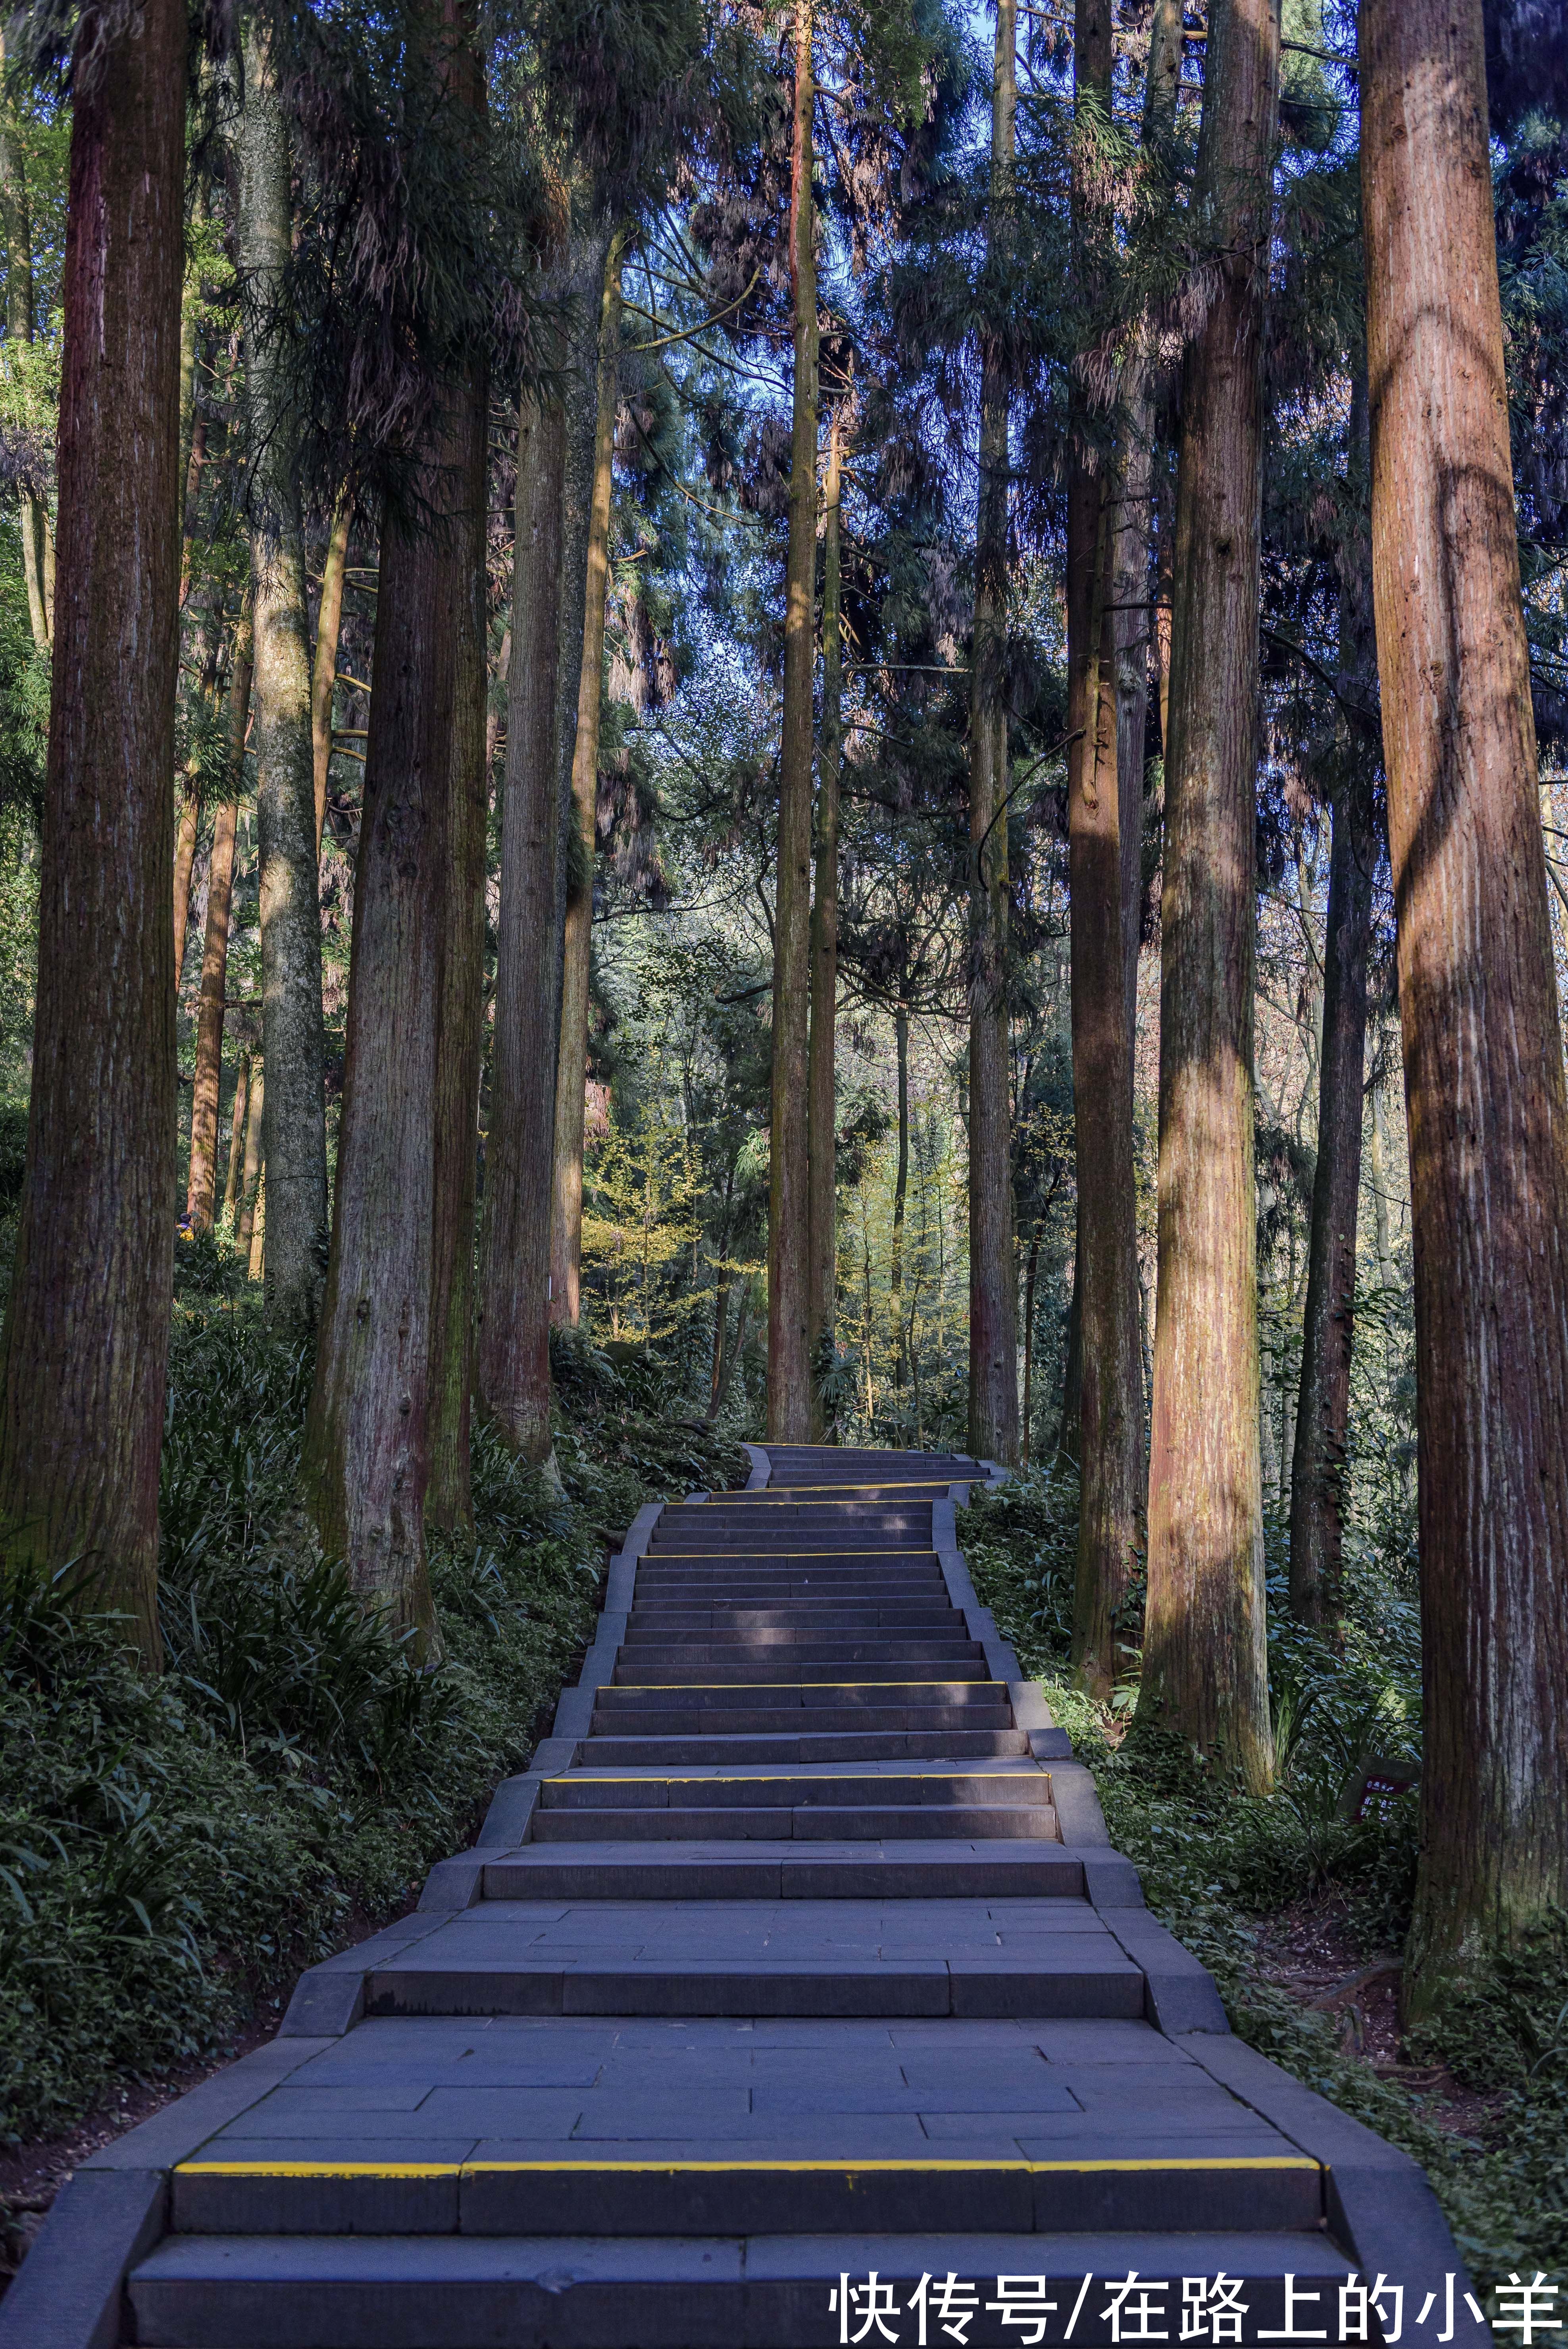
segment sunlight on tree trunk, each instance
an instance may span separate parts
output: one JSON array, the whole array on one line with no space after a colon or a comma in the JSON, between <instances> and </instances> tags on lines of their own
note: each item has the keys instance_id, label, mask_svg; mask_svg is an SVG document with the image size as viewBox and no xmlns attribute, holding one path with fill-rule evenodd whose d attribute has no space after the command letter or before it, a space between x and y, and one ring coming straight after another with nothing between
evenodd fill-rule
<instances>
[{"instance_id":1,"label":"sunlight on tree trunk","mask_svg":"<svg viewBox=\"0 0 1568 2349\"><path fill-rule=\"evenodd\" d=\"M1008 388L996 334L983 336L969 761L970 834L969 1129L970 1307L968 1443L972 1454L1015 1465L1019 1452L1008 990L1007 681ZM993 266L1009 254L1015 195L1016 0L998 0L987 247Z\"/></svg>"},{"instance_id":2,"label":"sunlight on tree trunk","mask_svg":"<svg viewBox=\"0 0 1568 2349\"><path fill-rule=\"evenodd\" d=\"M1361 45L1372 476L1372 555L1395 895L1414 1227L1424 1715L1421 1849L1404 1987L1410 2016L1430 2014L1497 1950L1568 1905L1568 1619L1562 1603L1568 1546L1568 1112L1547 900L1528 652L1522 609L1480 0L1362 0Z\"/></svg>"},{"instance_id":3,"label":"sunlight on tree trunk","mask_svg":"<svg viewBox=\"0 0 1568 2349\"><path fill-rule=\"evenodd\" d=\"M249 611L242 609L232 648L226 751L226 789L214 823L198 1018L192 1100L187 1216L193 1232L207 1233L213 1225L224 1014L238 810L252 683L252 633Z\"/></svg>"},{"instance_id":4,"label":"sunlight on tree trunk","mask_svg":"<svg viewBox=\"0 0 1568 2349\"><path fill-rule=\"evenodd\" d=\"M1115 1617L1135 1569L1140 1544L1143 1472L1142 1385L1138 1338L1136 1185L1134 1173L1132 1062L1138 910L1136 829L1140 818L1144 695L1126 650L1147 594L1147 545L1135 502L1137 473L1147 459L1131 449L1131 428L1145 429L1135 407L1118 464L1089 475L1079 458L1069 502L1073 707L1068 791L1072 1030L1078 1202L1079 1519L1075 1578L1073 1667L1083 1687L1103 1699L1118 1673ZM1079 110L1075 181L1098 182L1094 151L1110 110L1111 41L1109 0L1078 0L1075 57ZM1087 194L1074 188L1086 274L1104 230ZM1164 61L1157 47L1150 78Z\"/></svg>"},{"instance_id":5,"label":"sunlight on tree trunk","mask_svg":"<svg viewBox=\"0 0 1568 2349\"><path fill-rule=\"evenodd\" d=\"M812 1372L812 1435L820 1441L827 1431L821 1382L834 1358L837 1266L836 1046L838 974L838 879L842 714L842 639L841 518L842 408L836 402L830 420L824 486L823 684L818 774L816 849L810 934L810 983L808 1092L809 1248L808 1346Z\"/></svg>"},{"instance_id":6,"label":"sunlight on tree trunk","mask_svg":"<svg viewBox=\"0 0 1568 2349\"><path fill-rule=\"evenodd\" d=\"M234 135L237 250L246 290L245 366L253 444L251 544L253 583L253 680L263 1034L267 1068L264 1151L267 1191L266 1299L269 1316L283 1323L314 1321L321 1289L319 1250L327 1208L322 1016L322 962L312 733L311 673L295 421L274 306L288 266L292 227L292 169L287 131L263 37L248 29L244 47L244 106Z\"/></svg>"},{"instance_id":7,"label":"sunlight on tree trunk","mask_svg":"<svg viewBox=\"0 0 1568 2349\"><path fill-rule=\"evenodd\" d=\"M584 1124L600 731L603 693L603 661L621 331L621 284L625 233L618 229L611 242L603 275L598 327L596 423L587 545L585 596L571 781L573 814L580 856L569 879L565 913L559 1068L556 1083L551 1266L552 1320L575 1327L580 1316Z\"/></svg>"},{"instance_id":8,"label":"sunlight on tree trunk","mask_svg":"<svg viewBox=\"0 0 1568 2349\"><path fill-rule=\"evenodd\" d=\"M768 1434L772 1441L805 1443L812 1433L812 1384L810 1350L809 1037L818 410L818 308L814 243L812 0L795 0L790 246L793 322L793 421L785 586L786 604L774 943L768 1285L769 1309Z\"/></svg>"},{"instance_id":9,"label":"sunlight on tree trunk","mask_svg":"<svg viewBox=\"0 0 1568 2349\"><path fill-rule=\"evenodd\" d=\"M263 1133L264 1118L264 1061L255 1060L253 1063L249 1087L247 1123L244 1144L242 1174L235 1234L236 1250L245 1257L249 1278L256 1278L252 1259L263 1171Z\"/></svg>"},{"instance_id":10,"label":"sunlight on tree trunk","mask_svg":"<svg viewBox=\"0 0 1568 2349\"><path fill-rule=\"evenodd\" d=\"M158 1497L172 1282L175 1040L169 888L178 639L178 380L187 19L177 0L148 0L135 16L88 6L76 36L85 65L74 85L62 306L64 347L58 433L59 574L38 892L38 972L28 1138L0 1375L0 1533L6 1566L49 1574L71 1564L88 1605L121 1611L147 1664L158 1666Z\"/></svg>"},{"instance_id":11,"label":"sunlight on tree trunk","mask_svg":"<svg viewBox=\"0 0 1568 2349\"><path fill-rule=\"evenodd\" d=\"M0 223L4 230L6 266L6 330L16 343L31 345L35 336L34 285L30 204L15 109L5 81L6 56L4 28L0 28ZM43 567L43 535L46 523L43 502L26 482L18 484L18 517L30 627L36 650L46 655L51 647L51 612L46 600Z\"/></svg>"},{"instance_id":12,"label":"sunlight on tree trunk","mask_svg":"<svg viewBox=\"0 0 1568 2349\"><path fill-rule=\"evenodd\" d=\"M251 1077L251 1056L247 1050L240 1056L233 1095L228 1159L219 1221L233 1229L237 1212Z\"/></svg>"},{"instance_id":13,"label":"sunlight on tree trunk","mask_svg":"<svg viewBox=\"0 0 1568 2349\"><path fill-rule=\"evenodd\" d=\"M332 746L333 703L336 678L348 540L354 516L354 500L346 489L338 493L325 555L312 672L311 706L315 845L318 860L324 833Z\"/></svg>"},{"instance_id":14,"label":"sunlight on tree trunk","mask_svg":"<svg viewBox=\"0 0 1568 2349\"><path fill-rule=\"evenodd\" d=\"M528 1461L542 1462L550 1456L549 1253L560 988L554 917L562 834L557 754L559 613L565 423L559 406L524 406L520 416L513 590L501 841L493 1056L478 1315L477 1376L482 1407L509 1446Z\"/></svg>"},{"instance_id":15,"label":"sunlight on tree trunk","mask_svg":"<svg viewBox=\"0 0 1568 2349\"><path fill-rule=\"evenodd\" d=\"M1140 1716L1169 1727L1258 1792L1271 1785L1274 1754L1266 1677L1255 1253L1253 1056L1264 329L1278 75L1279 0L1211 0L1195 204L1206 235L1222 253L1213 305L1184 362L1177 499L1170 750L1166 764L1160 1095L1159 1245L1144 1680Z\"/></svg>"}]
</instances>

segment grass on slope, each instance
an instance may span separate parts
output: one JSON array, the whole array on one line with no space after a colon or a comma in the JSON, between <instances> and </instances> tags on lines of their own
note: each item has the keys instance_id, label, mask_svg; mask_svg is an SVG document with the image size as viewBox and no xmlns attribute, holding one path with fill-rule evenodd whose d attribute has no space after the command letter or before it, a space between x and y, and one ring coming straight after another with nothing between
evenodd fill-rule
<instances>
[{"instance_id":1,"label":"grass on slope","mask_svg":"<svg viewBox=\"0 0 1568 2349\"><path fill-rule=\"evenodd\" d=\"M402 1643L364 1616L339 1567L319 1555L299 1505L295 1475L310 1374L308 1355L269 1336L253 1311L211 1295L178 1309L162 1470L162 1615L169 1668L154 1682L134 1670L114 1621L75 1614L48 1582L12 1582L0 1600L0 2143L59 2130L119 2081L211 2058L309 1964L402 1908L434 1858L470 1839L495 1782L522 1764L592 1628L607 1532L625 1526L645 1498L745 1479L744 1455L724 1441L670 1419L651 1370L618 1372L583 1346L564 1356L558 1485L516 1465L482 1430L474 1442L475 1542L432 1544L431 1569L447 1654L435 1671L413 1670Z\"/></svg>"}]
</instances>

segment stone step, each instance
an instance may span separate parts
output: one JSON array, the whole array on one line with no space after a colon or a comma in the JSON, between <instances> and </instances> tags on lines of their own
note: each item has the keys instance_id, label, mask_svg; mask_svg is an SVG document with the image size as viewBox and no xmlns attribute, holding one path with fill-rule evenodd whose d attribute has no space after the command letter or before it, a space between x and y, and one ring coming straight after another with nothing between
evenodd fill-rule
<instances>
[{"instance_id":1,"label":"stone step","mask_svg":"<svg viewBox=\"0 0 1568 2349\"><path fill-rule=\"evenodd\" d=\"M516 2142L494 2157L428 2162L415 2178L389 2163L357 2173L328 2158L228 2163L208 2160L181 2166L171 2182L175 2233L364 2234L380 2230L489 2237L577 2231L599 2235L833 2231L839 2228L923 2235L994 2224L1019 2233L1076 2228L1191 2230L1251 2225L1269 2232L1319 2224L1323 2199L1319 2165L1286 2150L1253 2162L1171 2151L1162 2163L1130 2158L1125 2167L1025 2158L979 2145L903 2158L881 2152L889 2132L875 2126L856 2132L865 2144L836 2158L805 2150L821 2139L804 2135L781 2153L760 2154L736 2144L718 2156L675 2138L629 2160L606 2147L562 2154L543 2143Z\"/></svg>"},{"instance_id":2,"label":"stone step","mask_svg":"<svg viewBox=\"0 0 1568 2349\"><path fill-rule=\"evenodd\" d=\"M629 1666L664 1669L684 1663L693 1671L711 1662L729 1666L771 1663L789 1667L837 1661L893 1664L918 1662L942 1667L984 1658L983 1644L936 1630L923 1639L895 1638L883 1634L851 1639L779 1631L771 1634L727 1640L707 1638L675 1642L647 1639L624 1641L619 1652Z\"/></svg>"},{"instance_id":3,"label":"stone step","mask_svg":"<svg viewBox=\"0 0 1568 2349\"><path fill-rule=\"evenodd\" d=\"M969 2349L1013 2349L1033 2331L1022 2297L1001 2298L997 2279L1044 2276L1053 2312L1047 2339L1058 2342L1089 2277L1071 2337L1083 2349L1105 2349L1113 2341L1111 2289L1131 2274L1168 2281L1150 2329L1178 2336L1183 2276L1236 2278L1246 2316L1239 2337L1250 2349L1263 2333L1286 2330L1284 2277L1293 2276L1305 2316L1326 2311L1331 2335L1337 2292L1353 2265L1324 2231L1068 2234L1056 2230L1014 2234L666 2236L377 2236L177 2235L167 2238L135 2271L129 2290L139 2341L171 2349L822 2349L841 2334L830 2301L846 2272L859 2292L873 2271L891 2295L891 2314L871 2342L917 2341L919 2316L910 2304L923 2275L954 2276L972 2288L974 2312L963 2332ZM926 2337L945 2346L946 2336L932 2313ZM1313 2289L1325 2295L1314 2311L1299 2295ZM863 2320L857 2302L848 2329L851 2338Z\"/></svg>"},{"instance_id":4,"label":"stone step","mask_svg":"<svg viewBox=\"0 0 1568 2349\"><path fill-rule=\"evenodd\" d=\"M718 1805L695 1800L683 1806L598 1807L539 1810L532 1820L534 1844L634 1839L695 1841L707 1837L761 1841L866 1840L934 1838L1037 1839L1057 1835L1056 1813L1047 1806L968 1803L947 1806L878 1804Z\"/></svg>"},{"instance_id":5,"label":"stone step","mask_svg":"<svg viewBox=\"0 0 1568 2349\"><path fill-rule=\"evenodd\" d=\"M1085 1887L1081 1859L1057 1842L1003 1839L887 1841L871 1847L859 1841L830 1847L807 1841L773 1844L707 1838L681 1846L646 1841L639 1831L619 1845L531 1845L486 1866L482 1881L485 1899L590 1900L964 1899L1081 1898Z\"/></svg>"},{"instance_id":6,"label":"stone step","mask_svg":"<svg viewBox=\"0 0 1568 2349\"><path fill-rule=\"evenodd\" d=\"M607 1735L596 1732L583 1743L582 1759L588 1767L633 1765L676 1766L683 1763L788 1763L925 1760L1023 1756L1029 1752L1027 1734L1015 1728L984 1730L905 1731L812 1734L757 1733L670 1736Z\"/></svg>"},{"instance_id":7,"label":"stone step","mask_svg":"<svg viewBox=\"0 0 1568 2349\"><path fill-rule=\"evenodd\" d=\"M708 1675L708 1685L768 1685L779 1680L779 1660L771 1656L756 1661L719 1661L699 1666L694 1658L662 1666L648 1661L636 1651L614 1665L613 1685L685 1687L693 1685L692 1673L699 1669ZM883 1684L901 1661L907 1663L914 1659L858 1661L851 1653L811 1660L791 1655L788 1660L792 1679L803 1685ZM937 1652L919 1658L950 1682L975 1682L989 1684L984 1655L966 1657Z\"/></svg>"},{"instance_id":8,"label":"stone step","mask_svg":"<svg viewBox=\"0 0 1568 2349\"><path fill-rule=\"evenodd\" d=\"M747 1637L751 1630L819 1629L826 1624L849 1630L923 1630L927 1629L963 1629L963 1610L935 1599L926 1602L854 1601L829 1599L802 1599L778 1604L755 1604L740 1599L721 1602L717 1599L691 1604L678 1600L636 1601L627 1619L627 1639L704 1629L726 1636Z\"/></svg>"},{"instance_id":9,"label":"stone step","mask_svg":"<svg viewBox=\"0 0 1568 2349\"><path fill-rule=\"evenodd\" d=\"M962 1715L967 1707L984 1707L985 1717L971 1725L1013 1725L989 1717L995 1707L1010 1708L1006 1683L971 1678L891 1679L830 1682L797 1678L786 1681L747 1682L716 1680L689 1683L619 1682L602 1683L596 1691L595 1709L607 1716L628 1711L656 1713L663 1710L720 1713L739 1706L796 1715L785 1727L841 1726L841 1721L822 1722L822 1712L843 1714L861 1706ZM941 1723L923 1719L896 1723L885 1719L847 1725L932 1727Z\"/></svg>"},{"instance_id":10,"label":"stone step","mask_svg":"<svg viewBox=\"0 0 1568 2349\"><path fill-rule=\"evenodd\" d=\"M1010 1731L1015 1727L1011 1707L1006 1698L973 1707L835 1704L805 1708L794 1704L682 1706L676 1689L656 1690L652 1695L672 1700L665 1705L604 1706L605 1696L624 1696L625 1690L602 1688L592 1723L592 1738L614 1734L701 1736L713 1732L717 1723L731 1733L770 1736L781 1733L914 1735L942 1738L963 1733L965 1730Z\"/></svg>"},{"instance_id":11,"label":"stone step","mask_svg":"<svg viewBox=\"0 0 1568 2349\"><path fill-rule=\"evenodd\" d=\"M671 1777L648 1771L629 1775L583 1768L544 1781L540 1789L540 1813L601 1810L754 1807L758 1804L792 1808L814 1805L858 1806L872 1798L882 1806L951 1808L979 1805L1051 1809L1051 1778L1047 1770L999 1767L986 1772L944 1769L907 1772L870 1765L851 1775L828 1768L813 1772L777 1773L763 1769Z\"/></svg>"}]
</instances>

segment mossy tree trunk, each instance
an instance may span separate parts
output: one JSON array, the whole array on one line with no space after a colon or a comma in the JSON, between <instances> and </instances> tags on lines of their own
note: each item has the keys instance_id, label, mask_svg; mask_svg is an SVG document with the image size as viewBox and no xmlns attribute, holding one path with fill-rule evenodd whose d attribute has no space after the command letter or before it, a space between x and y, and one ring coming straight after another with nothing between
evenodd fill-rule
<instances>
[{"instance_id":1,"label":"mossy tree trunk","mask_svg":"<svg viewBox=\"0 0 1568 2349\"><path fill-rule=\"evenodd\" d=\"M336 678L348 541L354 515L353 495L345 489L335 505L325 557L312 668L312 742L315 843L318 860L325 826L332 745L333 706Z\"/></svg>"},{"instance_id":2,"label":"mossy tree trunk","mask_svg":"<svg viewBox=\"0 0 1568 2349\"><path fill-rule=\"evenodd\" d=\"M1272 206L1271 163L1277 109L1279 0L1212 0L1195 195L1196 226L1218 254L1216 297L1184 363L1175 533L1171 739L1166 762L1161 1040L1158 1287L1150 1488L1148 1594L1141 1717L1162 1723L1260 1792L1272 1783L1273 1753L1266 1671L1256 1306L1253 1059L1264 328Z\"/></svg>"},{"instance_id":3,"label":"mossy tree trunk","mask_svg":"<svg viewBox=\"0 0 1568 2349\"><path fill-rule=\"evenodd\" d=\"M178 644L179 354L184 148L186 17L179 0L148 0L134 17L89 5L79 22L69 162L59 424L58 562L38 905L39 958L27 1149L0 1376L0 1533L7 1563L49 1572L73 1564L90 1605L121 1609L147 1662L160 1659L157 1610L158 1482L166 1381L174 1221L175 1040L169 888Z\"/></svg>"},{"instance_id":4,"label":"mossy tree trunk","mask_svg":"<svg viewBox=\"0 0 1568 2349\"><path fill-rule=\"evenodd\" d=\"M1491 172L1480 0L1363 0L1360 47L1372 479L1372 561L1395 895L1414 1227L1424 1710L1421 1850L1405 1983L1408 2012L1426 2014L1498 1948L1568 1905L1568 1617L1562 1601L1568 1509L1568 1114L1540 815L1529 660L1522 609Z\"/></svg>"}]
</instances>

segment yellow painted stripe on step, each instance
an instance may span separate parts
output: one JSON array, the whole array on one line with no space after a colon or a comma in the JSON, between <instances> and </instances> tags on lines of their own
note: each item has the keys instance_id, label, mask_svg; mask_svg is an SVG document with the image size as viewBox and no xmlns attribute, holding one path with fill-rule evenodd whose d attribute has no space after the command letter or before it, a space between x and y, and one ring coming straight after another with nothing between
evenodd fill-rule
<instances>
[{"instance_id":1,"label":"yellow painted stripe on step","mask_svg":"<svg viewBox=\"0 0 1568 2349\"><path fill-rule=\"evenodd\" d=\"M943 1688L960 1686L980 1689L1005 1689L1010 1684L993 1682L965 1682L942 1680L927 1682L912 1680L902 1680L881 1682L856 1680L839 1683L809 1682L769 1683L730 1682L708 1683L599 1683L599 1687L638 1692L670 1689L682 1690L707 1688L743 1688L752 1692L779 1688L864 1688L883 1687L912 1688Z\"/></svg>"},{"instance_id":2,"label":"yellow painted stripe on step","mask_svg":"<svg viewBox=\"0 0 1568 2349\"><path fill-rule=\"evenodd\" d=\"M765 1506L787 1495L810 1492L854 1493L930 1489L957 1482L984 1481L962 1475L946 1475L919 1479L870 1478L857 1484L837 1482L815 1486L797 1486L782 1485L759 1488L757 1494L738 1492L708 1495L705 1502L668 1505L676 1506L716 1506L744 1500L748 1506Z\"/></svg>"},{"instance_id":3,"label":"yellow painted stripe on step","mask_svg":"<svg viewBox=\"0 0 1568 2349\"><path fill-rule=\"evenodd\" d=\"M937 1556L934 1549L916 1552L903 1549L847 1551L830 1547L788 1553L739 1554L732 1559L725 1554L709 1551L692 1553L673 1553L662 1550L647 1553L636 1562L640 1564L655 1564L677 1559L706 1558L719 1564L737 1564L745 1562L749 1555L766 1558L799 1557L827 1557L830 1556L925 1557Z\"/></svg>"},{"instance_id":4,"label":"yellow painted stripe on step","mask_svg":"<svg viewBox=\"0 0 1568 2349\"><path fill-rule=\"evenodd\" d=\"M668 1775L648 1773L603 1774L575 1769L544 1780L544 1784L603 1785L619 1784L636 1785L758 1785L774 1783L802 1783L799 1772L733 1775ZM1051 1774L1043 1768L1034 1772L980 1772L961 1770L922 1772L900 1769L886 1775L895 1780L920 1779L949 1781L958 1779L984 1779L986 1784L1005 1784L1014 1780L1037 1786ZM886 1781L878 1775L834 1779L829 1776L803 1783L846 1784L873 1787Z\"/></svg>"},{"instance_id":5,"label":"yellow painted stripe on step","mask_svg":"<svg viewBox=\"0 0 1568 2349\"><path fill-rule=\"evenodd\" d=\"M418 2164L331 2161L190 2161L175 2165L178 2177L428 2179L503 2173L652 2173L655 2174L791 2173L996 2173L1033 2175L1094 2172L1196 2172L1318 2171L1325 2166L1303 2155L1247 2157L1102 2157L1081 2159L843 2158L791 2159L577 2158Z\"/></svg>"}]
</instances>

